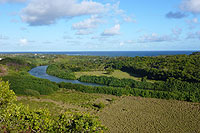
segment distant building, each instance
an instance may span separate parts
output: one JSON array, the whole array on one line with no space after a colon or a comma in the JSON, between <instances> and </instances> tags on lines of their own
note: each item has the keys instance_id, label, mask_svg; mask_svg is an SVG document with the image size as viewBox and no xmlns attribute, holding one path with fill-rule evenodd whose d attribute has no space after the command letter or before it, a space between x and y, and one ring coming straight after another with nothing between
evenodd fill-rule
<instances>
[{"instance_id":1,"label":"distant building","mask_svg":"<svg viewBox=\"0 0 200 133\"><path fill-rule=\"evenodd\" d=\"M0 61L4 59L2 58L0 58Z\"/></svg>"}]
</instances>

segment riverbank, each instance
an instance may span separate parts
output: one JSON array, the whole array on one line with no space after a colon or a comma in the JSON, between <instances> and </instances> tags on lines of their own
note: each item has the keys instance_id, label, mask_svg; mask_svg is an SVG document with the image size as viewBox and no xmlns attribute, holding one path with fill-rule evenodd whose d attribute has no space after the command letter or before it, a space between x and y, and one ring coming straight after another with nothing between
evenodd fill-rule
<instances>
[{"instance_id":1,"label":"riverbank","mask_svg":"<svg viewBox=\"0 0 200 133\"><path fill-rule=\"evenodd\" d=\"M77 80L69 80L60 78L53 76L47 74L46 71L48 66L40 66L36 67L30 70L29 73L30 74L33 76L37 77L38 78L47 79L53 82L59 83L62 82L69 83L78 84L90 86L104 86L102 85L101 85L93 83L89 83L81 82Z\"/></svg>"}]
</instances>

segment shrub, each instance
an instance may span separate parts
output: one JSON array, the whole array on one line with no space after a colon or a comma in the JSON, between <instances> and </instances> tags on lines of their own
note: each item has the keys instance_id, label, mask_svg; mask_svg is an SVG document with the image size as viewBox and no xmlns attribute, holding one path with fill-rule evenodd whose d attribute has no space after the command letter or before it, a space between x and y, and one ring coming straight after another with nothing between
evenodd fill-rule
<instances>
[{"instance_id":1,"label":"shrub","mask_svg":"<svg viewBox=\"0 0 200 133\"><path fill-rule=\"evenodd\" d=\"M0 132L32 132L30 133L37 132L73 132L77 133L80 132L103 132L104 129L105 131L105 127L101 125L101 124L95 116L92 116L88 114L83 114L67 112L63 114L61 114L54 116L51 115L48 110L30 110L29 108L22 105L17 105L13 103L16 101L16 97L13 91L9 90L9 86L8 82L5 82L0 79Z\"/></svg>"},{"instance_id":2,"label":"shrub","mask_svg":"<svg viewBox=\"0 0 200 133\"><path fill-rule=\"evenodd\" d=\"M99 110L104 108L105 106L105 104L101 102L97 104L96 103L92 105L95 107L99 109Z\"/></svg>"}]
</instances>

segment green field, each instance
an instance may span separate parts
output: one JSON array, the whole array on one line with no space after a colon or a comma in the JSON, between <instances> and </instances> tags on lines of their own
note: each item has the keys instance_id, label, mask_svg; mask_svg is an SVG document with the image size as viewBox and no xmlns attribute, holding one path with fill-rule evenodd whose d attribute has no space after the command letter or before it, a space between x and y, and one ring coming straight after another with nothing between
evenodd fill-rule
<instances>
[{"instance_id":1,"label":"green field","mask_svg":"<svg viewBox=\"0 0 200 133\"><path fill-rule=\"evenodd\" d=\"M200 103L191 103L171 100L164 100L147 98L133 97L125 97L110 106L105 108L103 111L98 113L98 115L103 123L109 128L109 132L115 133L120 132L134 132L147 133L147 132L151 133L155 132L170 133L200 133Z\"/></svg>"},{"instance_id":2,"label":"green field","mask_svg":"<svg viewBox=\"0 0 200 133\"><path fill-rule=\"evenodd\" d=\"M137 81L141 81L142 78L141 77L133 76L126 72L124 72L120 70L116 70L111 74L107 74L107 72L105 71L95 71L81 72L75 72L76 79L77 78L78 78L84 75L93 76L106 76L111 77L111 76L121 79L125 78L132 79ZM153 80L146 80L150 82L156 82Z\"/></svg>"},{"instance_id":3,"label":"green field","mask_svg":"<svg viewBox=\"0 0 200 133\"><path fill-rule=\"evenodd\" d=\"M59 112L69 111L76 112L88 112L97 115L105 126L107 126L109 130L105 132L108 132L114 133L119 132L167 132L179 132L183 133L194 132L200 132L200 129L198 125L200 125L200 103L195 103L185 102L173 100L163 100L159 99L145 98L129 96L116 97L116 96L101 94L90 94L73 91L69 91L64 89L54 94L46 96L34 97L30 97L22 96L18 97L18 103L22 103L29 106L33 109L40 108L46 108L50 110L53 115ZM98 103L102 103L106 106L100 110L93 105Z\"/></svg>"}]
</instances>

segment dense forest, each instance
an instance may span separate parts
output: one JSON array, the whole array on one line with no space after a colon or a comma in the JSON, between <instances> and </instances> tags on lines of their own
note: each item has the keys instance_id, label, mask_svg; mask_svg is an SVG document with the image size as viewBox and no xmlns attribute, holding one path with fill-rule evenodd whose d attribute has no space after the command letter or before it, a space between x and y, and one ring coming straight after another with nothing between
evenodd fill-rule
<instances>
[{"instance_id":1,"label":"dense forest","mask_svg":"<svg viewBox=\"0 0 200 133\"><path fill-rule=\"evenodd\" d=\"M183 55L167 56L147 57L136 57L132 58L130 57L120 57L113 60L107 64L109 66L115 69L119 69L123 71L141 76L147 76L148 79L162 80L165 81L169 78L172 77L183 81L194 82L200 82L200 61L199 63L200 58L199 54L195 53L194 53L190 55Z\"/></svg>"}]
</instances>

